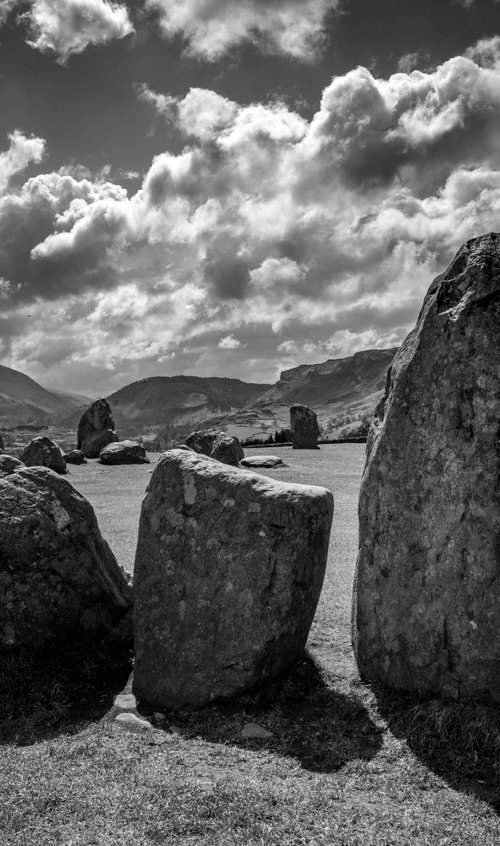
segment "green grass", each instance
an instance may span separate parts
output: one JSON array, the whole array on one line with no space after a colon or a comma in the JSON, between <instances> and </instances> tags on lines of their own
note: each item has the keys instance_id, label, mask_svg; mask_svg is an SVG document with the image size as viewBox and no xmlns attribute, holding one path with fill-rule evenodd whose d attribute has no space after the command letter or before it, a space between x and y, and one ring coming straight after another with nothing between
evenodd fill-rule
<instances>
[{"instance_id":1,"label":"green grass","mask_svg":"<svg viewBox=\"0 0 500 846\"><path fill-rule=\"evenodd\" d=\"M130 686L130 668L76 652L68 666L58 657L22 663L13 660L0 662L0 846L9 846L245 846L439 846L498 846L500 839L500 715L496 707L434 701L422 702L371 688L358 678L349 641L349 597L356 538L355 508L361 461L353 475L341 458L350 448L328 448L307 459L318 463L311 476L328 483L328 460L332 462L330 487L337 493L330 563L322 597L309 640L309 654L287 676L250 695L200 709L167 714L164 724L156 723L146 708L139 708L154 723L151 731L127 731L114 722L113 695ZM273 733L269 740L244 740L241 731L246 722L257 722ZM298 465L280 476L308 482L306 458L289 456L286 461ZM137 501L130 500L130 517L136 511L144 488L137 489ZM122 497L116 506L122 514L128 500ZM105 535L107 518L97 512ZM183 733L168 730L173 722Z\"/></svg>"}]
</instances>

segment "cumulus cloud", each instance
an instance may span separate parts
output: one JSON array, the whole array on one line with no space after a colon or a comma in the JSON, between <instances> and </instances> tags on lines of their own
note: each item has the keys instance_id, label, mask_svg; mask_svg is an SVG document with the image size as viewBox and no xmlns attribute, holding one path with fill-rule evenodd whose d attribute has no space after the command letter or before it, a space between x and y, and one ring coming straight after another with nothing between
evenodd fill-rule
<instances>
[{"instance_id":1,"label":"cumulus cloud","mask_svg":"<svg viewBox=\"0 0 500 846\"><path fill-rule=\"evenodd\" d=\"M180 35L186 39L188 53L209 61L215 61L232 48L244 42L252 42L267 52L285 55L301 61L311 61L322 46L325 19L329 11L339 8L339 0L247 0L236 8L233 0L145 0L146 7L157 12L162 30L168 39Z\"/></svg>"},{"instance_id":2,"label":"cumulus cloud","mask_svg":"<svg viewBox=\"0 0 500 846\"><path fill-rule=\"evenodd\" d=\"M134 31L125 5L101 0L31 0L30 7L23 17L28 24L30 30L29 45L42 52L54 52L60 62L64 63L70 55L81 53L90 45L103 44L115 39L120 39Z\"/></svg>"},{"instance_id":3,"label":"cumulus cloud","mask_svg":"<svg viewBox=\"0 0 500 846\"><path fill-rule=\"evenodd\" d=\"M10 143L7 151L0 153L0 195L4 193L13 176L23 170L31 163L38 163L42 160L45 149L45 140L34 136L28 137L21 132L17 130L7 135Z\"/></svg>"},{"instance_id":4,"label":"cumulus cloud","mask_svg":"<svg viewBox=\"0 0 500 846\"><path fill-rule=\"evenodd\" d=\"M233 350L237 349L241 347L241 342L232 334L224 337L220 339L217 345L219 349L228 350Z\"/></svg>"},{"instance_id":5,"label":"cumulus cloud","mask_svg":"<svg viewBox=\"0 0 500 846\"><path fill-rule=\"evenodd\" d=\"M181 98L141 89L140 95L176 125L187 141L180 153L165 151L154 158L140 188L133 196L107 179L63 172L39 175L7 187L0 201L0 292L3 314L32 314L26 332L5 339L4 352L14 366L36 373L35 363L54 356L70 371L81 373L88 364L85 378L112 387L150 373L214 372L223 350L233 350L223 365L233 373L255 381L274 378L276 367L346 355L361 348L397 346L413 323L430 280L447 265L462 241L488 230L500 230L500 83L499 46L494 38L464 56L449 60L431 72L401 72L382 80L361 67L334 79L324 91L318 111L309 122L280 102L241 105L208 90L193 89ZM41 336L49 312L51 332ZM85 347L73 341L85 336Z\"/></svg>"}]
</instances>

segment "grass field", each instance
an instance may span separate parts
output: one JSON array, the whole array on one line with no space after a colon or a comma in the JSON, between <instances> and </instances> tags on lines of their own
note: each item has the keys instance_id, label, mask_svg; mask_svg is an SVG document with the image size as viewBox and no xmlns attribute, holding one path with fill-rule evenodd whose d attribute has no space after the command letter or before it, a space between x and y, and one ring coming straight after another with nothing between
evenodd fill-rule
<instances>
[{"instance_id":1,"label":"grass field","mask_svg":"<svg viewBox=\"0 0 500 846\"><path fill-rule=\"evenodd\" d=\"M88 660L65 676L54 665L48 677L22 680L22 668L5 668L0 697L10 718L2 724L4 741L0 748L0 845L101 846L171 844L214 846L328 846L381 846L455 844L489 846L500 844L500 721L497 709L397 698L363 684L357 674L350 646L350 597L357 542L357 499L364 458L363 445L334 445L313 453L279 450L288 467L264 472L276 478L327 485L335 494L335 511L326 580L304 660L285 678L256 693L200 710L168 714L161 725L145 710L155 728L130 732L114 722L113 695L130 685L127 666L112 673ZM140 505L152 466L106 468L94 462L71 470L70 480L94 505L102 531L125 569L132 570ZM246 722L256 722L273 733L269 739L247 740L240 733ZM6 687L17 686L32 703L6 696Z\"/></svg>"}]
</instances>

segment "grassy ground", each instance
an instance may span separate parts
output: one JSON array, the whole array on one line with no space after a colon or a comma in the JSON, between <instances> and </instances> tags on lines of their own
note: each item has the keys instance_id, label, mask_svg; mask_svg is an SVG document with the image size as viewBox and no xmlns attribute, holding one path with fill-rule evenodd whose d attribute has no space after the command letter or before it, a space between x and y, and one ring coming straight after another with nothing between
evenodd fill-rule
<instances>
[{"instance_id":1,"label":"grassy ground","mask_svg":"<svg viewBox=\"0 0 500 846\"><path fill-rule=\"evenodd\" d=\"M153 729L129 731L114 722L113 694L131 686L126 665L112 671L105 663L76 656L69 671L56 662L37 670L5 664L0 667L0 704L4 718L0 751L0 845L101 846L169 844L237 846L347 845L380 846L455 844L488 846L500 843L500 719L497 709L395 698L364 685L357 676L349 642L349 601L356 542L356 504L364 448L352 445L323 448L319 453L286 453L290 467L268 473L283 478L326 484L336 493L336 510L327 579L308 645L308 655L287 677L250 696L202 709L168 714L161 724L145 710ZM140 499L149 475L143 467L123 474L123 487L115 469L90 465L69 477L94 502L103 532L112 543L113 503L122 526L120 545L122 563L131 566ZM273 733L269 739L247 740L240 733L246 722L256 722Z\"/></svg>"}]
</instances>

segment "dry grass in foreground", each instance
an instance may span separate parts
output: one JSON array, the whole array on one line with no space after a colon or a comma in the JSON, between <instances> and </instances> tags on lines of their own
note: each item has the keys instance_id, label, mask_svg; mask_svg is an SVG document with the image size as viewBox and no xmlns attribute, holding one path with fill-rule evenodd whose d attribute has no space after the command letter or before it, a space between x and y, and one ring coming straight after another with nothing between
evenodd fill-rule
<instances>
[{"instance_id":1,"label":"dry grass in foreground","mask_svg":"<svg viewBox=\"0 0 500 846\"><path fill-rule=\"evenodd\" d=\"M158 728L135 733L114 723L113 695L125 687L130 667L122 666L114 675L106 664L86 663L76 655L68 672L56 660L36 673L11 663L0 666L0 703L3 715L0 755L0 843L5 846L107 846L173 844L224 846L321 846L386 846L450 844L492 846L500 841L500 716L494 708L395 699L361 684L354 671L348 645L333 666L332 654L320 649L297 665L288 676L251 696L201 709L166 716L183 732L179 734ZM274 733L270 740L244 740L240 729L251 720Z\"/></svg>"}]
</instances>

